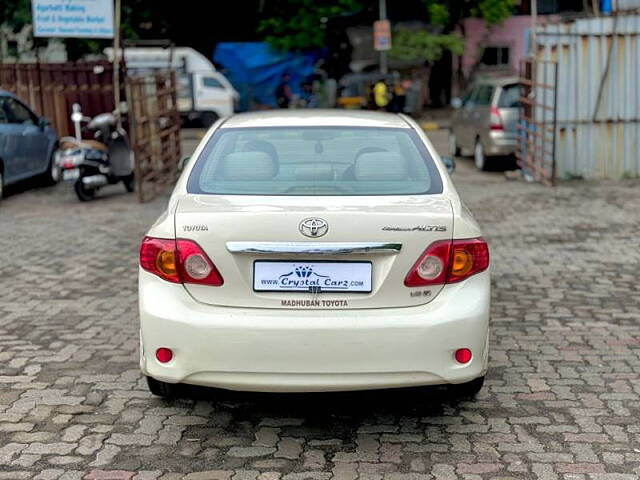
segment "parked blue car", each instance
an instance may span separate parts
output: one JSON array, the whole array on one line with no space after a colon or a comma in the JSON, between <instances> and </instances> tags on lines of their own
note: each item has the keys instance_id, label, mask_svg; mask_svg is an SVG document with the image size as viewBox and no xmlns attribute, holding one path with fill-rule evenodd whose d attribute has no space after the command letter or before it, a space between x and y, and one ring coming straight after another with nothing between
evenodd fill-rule
<instances>
[{"instance_id":1,"label":"parked blue car","mask_svg":"<svg viewBox=\"0 0 640 480\"><path fill-rule=\"evenodd\" d=\"M2 198L3 188L19 181L34 177L46 184L55 184L59 178L59 171L54 158L58 143L58 135L47 119L43 117L39 117L16 96L4 90L0 90L0 199Z\"/></svg>"}]
</instances>

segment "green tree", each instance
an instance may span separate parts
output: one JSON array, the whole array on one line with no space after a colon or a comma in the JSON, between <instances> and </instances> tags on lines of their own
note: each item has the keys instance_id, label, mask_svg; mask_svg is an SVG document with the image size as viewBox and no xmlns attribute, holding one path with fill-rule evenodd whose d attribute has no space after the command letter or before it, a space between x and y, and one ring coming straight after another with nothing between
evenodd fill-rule
<instances>
[{"instance_id":1,"label":"green tree","mask_svg":"<svg viewBox=\"0 0 640 480\"><path fill-rule=\"evenodd\" d=\"M419 30L397 29L394 34L390 56L404 61L435 61L441 58L446 50L459 55L464 52L464 40L458 31L463 19L472 16L484 19L489 28L502 22L512 15L516 0L422 0L425 7L425 19L430 26L427 30Z\"/></svg>"},{"instance_id":2,"label":"green tree","mask_svg":"<svg viewBox=\"0 0 640 480\"><path fill-rule=\"evenodd\" d=\"M6 24L10 26L14 32L19 31L26 24L31 23L31 0L3 0L0 9L0 25Z\"/></svg>"},{"instance_id":3,"label":"green tree","mask_svg":"<svg viewBox=\"0 0 640 480\"><path fill-rule=\"evenodd\" d=\"M328 19L353 12L360 8L362 4L357 0L277 0L267 3L262 12L264 18L259 22L258 31L264 35L267 42L277 49L287 51L320 48L326 45L326 26Z\"/></svg>"}]
</instances>

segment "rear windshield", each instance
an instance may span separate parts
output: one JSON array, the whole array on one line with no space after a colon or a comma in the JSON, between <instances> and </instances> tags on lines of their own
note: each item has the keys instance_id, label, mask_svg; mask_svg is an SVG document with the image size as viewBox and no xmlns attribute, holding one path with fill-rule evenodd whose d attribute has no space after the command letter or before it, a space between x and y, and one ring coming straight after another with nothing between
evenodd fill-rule
<instances>
[{"instance_id":1,"label":"rear windshield","mask_svg":"<svg viewBox=\"0 0 640 480\"><path fill-rule=\"evenodd\" d=\"M209 141L191 173L187 186L188 193L211 194L272 195L402 195L442 193L442 183L434 162L418 135L410 129L397 128L293 127L254 128L219 129Z\"/></svg>"},{"instance_id":2,"label":"rear windshield","mask_svg":"<svg viewBox=\"0 0 640 480\"><path fill-rule=\"evenodd\" d=\"M511 85L507 85L502 87L502 91L500 95L498 106L500 108L518 108L520 105L519 97L520 99L520 88L519 84L513 84Z\"/></svg>"}]
</instances>

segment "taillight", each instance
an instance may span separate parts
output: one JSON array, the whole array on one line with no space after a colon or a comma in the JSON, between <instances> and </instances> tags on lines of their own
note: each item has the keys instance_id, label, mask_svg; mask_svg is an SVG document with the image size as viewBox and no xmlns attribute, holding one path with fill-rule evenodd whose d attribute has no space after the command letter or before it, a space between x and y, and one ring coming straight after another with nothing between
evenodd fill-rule
<instances>
[{"instance_id":1,"label":"taillight","mask_svg":"<svg viewBox=\"0 0 640 480\"><path fill-rule=\"evenodd\" d=\"M168 281L175 283L184 283L201 284L220 287L223 283L223 279L216 267L199 245L190 240L180 239L176 240L145 237L142 242L140 250L140 267Z\"/></svg>"},{"instance_id":2,"label":"taillight","mask_svg":"<svg viewBox=\"0 0 640 480\"><path fill-rule=\"evenodd\" d=\"M489 265L489 252L487 243L481 238L476 239L458 240L452 241L448 240L435 242L427 248L410 271L405 280L405 286L414 287L458 282L487 269Z\"/></svg>"},{"instance_id":3,"label":"taillight","mask_svg":"<svg viewBox=\"0 0 640 480\"><path fill-rule=\"evenodd\" d=\"M222 277L213 263L199 245L190 240L179 239L176 241L178 254L178 270L183 283L191 283L208 285L213 286L220 286L224 283Z\"/></svg>"},{"instance_id":4,"label":"taillight","mask_svg":"<svg viewBox=\"0 0 640 480\"><path fill-rule=\"evenodd\" d=\"M164 239L145 237L142 242L140 249L140 265L143 269L155 274L165 280L176 283L180 283L180 279L176 263L176 244L175 240Z\"/></svg>"},{"instance_id":5,"label":"taillight","mask_svg":"<svg viewBox=\"0 0 640 480\"><path fill-rule=\"evenodd\" d=\"M451 245L451 241L447 240L445 241L439 241L431 244L418 260L410 271L405 280L405 285L410 287L417 286L423 286L446 283Z\"/></svg>"},{"instance_id":6,"label":"taillight","mask_svg":"<svg viewBox=\"0 0 640 480\"><path fill-rule=\"evenodd\" d=\"M481 237L476 239L456 240L452 242L451 262L447 279L447 283L453 283L461 281L477 273L484 271L489 267L490 259L488 245Z\"/></svg>"},{"instance_id":7,"label":"taillight","mask_svg":"<svg viewBox=\"0 0 640 480\"><path fill-rule=\"evenodd\" d=\"M501 115L498 108L494 107L491 107L490 114L490 130L504 130L504 126Z\"/></svg>"}]
</instances>

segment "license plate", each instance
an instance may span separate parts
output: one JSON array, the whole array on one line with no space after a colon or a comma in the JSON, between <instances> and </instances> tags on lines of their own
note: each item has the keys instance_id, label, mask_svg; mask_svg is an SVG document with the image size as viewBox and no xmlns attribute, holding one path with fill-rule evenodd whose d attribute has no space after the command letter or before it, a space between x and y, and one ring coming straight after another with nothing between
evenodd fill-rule
<instances>
[{"instance_id":1,"label":"license plate","mask_svg":"<svg viewBox=\"0 0 640 480\"><path fill-rule=\"evenodd\" d=\"M79 168L72 168L74 169L69 169L63 170L62 175L63 180L65 181L70 180L74 180L78 178L80 173Z\"/></svg>"},{"instance_id":2,"label":"license plate","mask_svg":"<svg viewBox=\"0 0 640 480\"><path fill-rule=\"evenodd\" d=\"M254 277L253 286L255 291L325 292L354 292L369 293L372 289L372 262L330 262L326 261L318 262L270 261L255 261L254 266Z\"/></svg>"}]
</instances>

